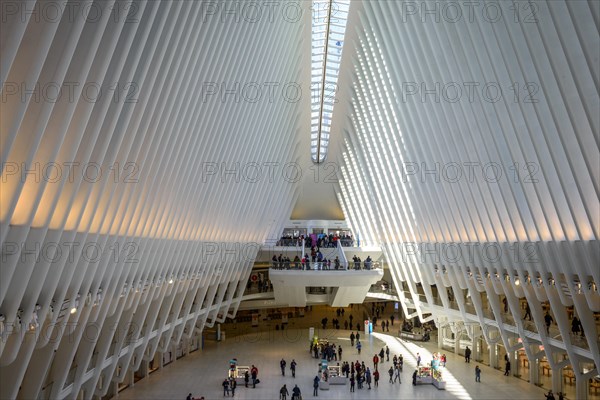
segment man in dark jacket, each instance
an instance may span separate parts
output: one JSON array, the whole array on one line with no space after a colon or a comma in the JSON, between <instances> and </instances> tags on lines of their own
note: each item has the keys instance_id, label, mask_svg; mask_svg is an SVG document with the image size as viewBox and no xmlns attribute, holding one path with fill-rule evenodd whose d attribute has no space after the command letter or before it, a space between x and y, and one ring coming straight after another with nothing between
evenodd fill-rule
<instances>
[{"instance_id":1,"label":"man in dark jacket","mask_svg":"<svg viewBox=\"0 0 600 400\"><path fill-rule=\"evenodd\" d=\"M285 373L286 361L282 358L280 362L280 366L282 374L282 376L285 376Z\"/></svg>"},{"instance_id":2,"label":"man in dark jacket","mask_svg":"<svg viewBox=\"0 0 600 400\"><path fill-rule=\"evenodd\" d=\"M301 392L297 385L295 385L295 386L292 390L292 400L299 400L301 395Z\"/></svg>"},{"instance_id":3,"label":"man in dark jacket","mask_svg":"<svg viewBox=\"0 0 600 400\"><path fill-rule=\"evenodd\" d=\"M286 400L286 398L289 393L285 384L284 384L280 390L280 400Z\"/></svg>"}]
</instances>

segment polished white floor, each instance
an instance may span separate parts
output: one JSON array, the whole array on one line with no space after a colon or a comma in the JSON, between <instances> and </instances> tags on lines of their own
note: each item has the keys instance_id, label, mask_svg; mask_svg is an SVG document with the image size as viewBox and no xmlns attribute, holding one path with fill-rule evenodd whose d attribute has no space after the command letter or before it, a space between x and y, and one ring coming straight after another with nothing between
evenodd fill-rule
<instances>
[{"instance_id":1,"label":"polished white floor","mask_svg":"<svg viewBox=\"0 0 600 400\"><path fill-rule=\"evenodd\" d=\"M176 361L118 394L119 399L184 399L190 391L196 398L203 396L207 399L223 399L221 383L226 376L229 358L237 358L240 365L256 365L259 369L260 384L254 389L239 385L234 398L259 400L278 399L279 388L286 383L289 390L296 384L301 388L303 399L312 399L312 380L316 374L318 361L309 355L308 328L234 337L219 343L208 343L204 348ZM438 390L432 385L411 386L411 376L416 364L415 353L420 351L423 361L429 360L430 352L437 351L435 343L430 342L425 344L401 341L392 335L376 333L362 340L363 348L360 358L355 349L350 348L349 331L328 330L321 334L331 341L342 346L344 360L360 360L372 368L372 355L387 343L392 354L404 354L405 366L401 384L389 384L385 372L391 363L383 362L382 375L379 387L371 390L363 389L350 394L349 386L332 386L332 390L319 392L319 399L461 399L469 400L492 399L544 399L543 390L517 378L503 376L502 372L482 365L481 383L476 383L474 377L475 363L466 364L463 358L447 352L448 363L445 374L448 390ZM288 370L285 377L281 376L279 362L282 357L290 364L293 357L298 364L296 378L292 378Z\"/></svg>"}]
</instances>

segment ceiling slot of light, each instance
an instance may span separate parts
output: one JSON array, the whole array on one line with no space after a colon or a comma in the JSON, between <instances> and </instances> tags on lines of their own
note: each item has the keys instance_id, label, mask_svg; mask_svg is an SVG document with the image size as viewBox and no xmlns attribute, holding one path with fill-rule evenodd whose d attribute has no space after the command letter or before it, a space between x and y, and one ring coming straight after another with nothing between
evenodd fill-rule
<instances>
[{"instance_id":1,"label":"ceiling slot of light","mask_svg":"<svg viewBox=\"0 0 600 400\"><path fill-rule=\"evenodd\" d=\"M342 51L348 15L350 0L313 0L312 39L312 56L311 87L312 91L311 110L311 153L313 162L318 163L323 162L327 156L333 109L336 100L338 76L341 63Z\"/></svg>"}]
</instances>

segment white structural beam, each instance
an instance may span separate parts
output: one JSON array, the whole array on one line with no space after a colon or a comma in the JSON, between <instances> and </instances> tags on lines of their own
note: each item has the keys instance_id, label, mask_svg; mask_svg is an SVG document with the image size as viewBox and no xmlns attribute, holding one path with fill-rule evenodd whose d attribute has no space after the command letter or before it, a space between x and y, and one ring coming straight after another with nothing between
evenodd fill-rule
<instances>
[{"instance_id":1,"label":"white structural beam","mask_svg":"<svg viewBox=\"0 0 600 400\"><path fill-rule=\"evenodd\" d=\"M310 9L291 9L287 3L271 3L258 10L239 2L105 1L84 0L55 3L42 1L2 2L0 75L2 86L0 137L2 180L0 195L0 242L3 248L0 275L0 336L0 398L88 398L107 394L113 382L120 382L146 362L235 313L257 252L267 239L278 236L297 199L301 147L310 161Z\"/></svg>"},{"instance_id":2,"label":"white structural beam","mask_svg":"<svg viewBox=\"0 0 600 400\"><path fill-rule=\"evenodd\" d=\"M498 340L510 351L518 347L513 334L524 336L533 328L522 321L522 304L529 302L544 351L554 369L565 365L555 358L557 339L578 375L600 362L597 325L592 314L600 311L598 255L600 226L600 155L598 143L599 114L598 77L600 49L596 1L532 1L460 3L450 1L428 2L352 2L339 81L339 100L331 127L330 157L340 164L339 200L350 225L363 242L381 246L406 315L446 320L439 306L455 302L462 320L473 320L475 314L490 345ZM585 341L572 335L567 307L584 322ZM557 324L546 334L544 304ZM486 333L492 325L500 337Z\"/></svg>"}]
</instances>

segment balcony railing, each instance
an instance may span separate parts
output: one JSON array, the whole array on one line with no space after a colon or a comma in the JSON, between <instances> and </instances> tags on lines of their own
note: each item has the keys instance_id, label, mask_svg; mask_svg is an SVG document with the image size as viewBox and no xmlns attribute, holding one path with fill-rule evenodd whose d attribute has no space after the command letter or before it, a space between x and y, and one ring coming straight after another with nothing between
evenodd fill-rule
<instances>
[{"instance_id":1,"label":"balcony railing","mask_svg":"<svg viewBox=\"0 0 600 400\"><path fill-rule=\"evenodd\" d=\"M278 270L304 270L308 271L310 270L314 271L319 270L336 271L359 270L375 270L382 269L382 265L378 262L369 262L365 261L361 262L353 262L351 261L346 263L340 262L336 264L334 261L329 262L317 262L319 261L311 262L292 261L288 262L272 262L272 268Z\"/></svg>"}]
</instances>

